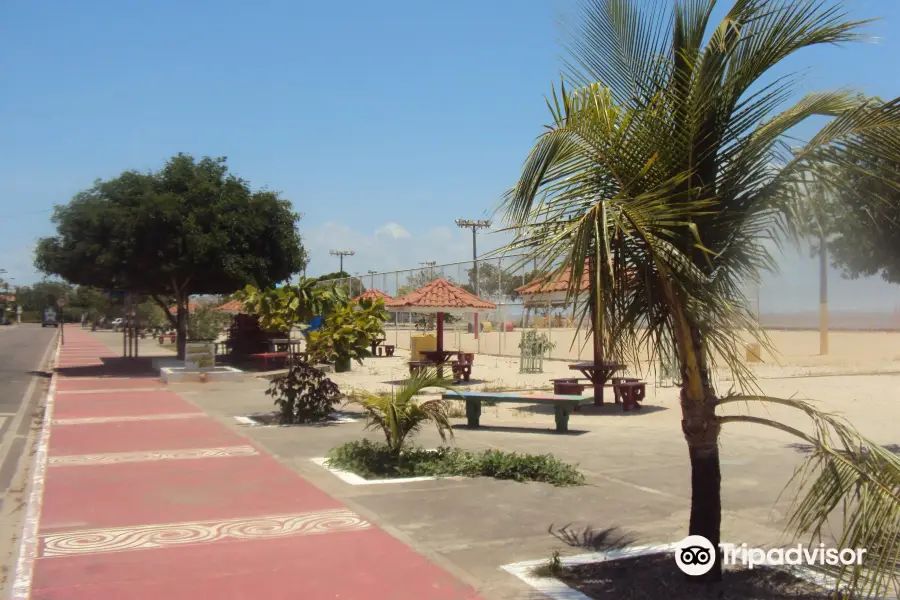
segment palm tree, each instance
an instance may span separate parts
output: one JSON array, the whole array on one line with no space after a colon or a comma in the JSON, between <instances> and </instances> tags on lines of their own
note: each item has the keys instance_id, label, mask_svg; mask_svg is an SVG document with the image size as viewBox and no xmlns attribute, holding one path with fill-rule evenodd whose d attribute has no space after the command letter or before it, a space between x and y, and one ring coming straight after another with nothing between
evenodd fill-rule
<instances>
[{"instance_id":1,"label":"palm tree","mask_svg":"<svg viewBox=\"0 0 900 600\"><path fill-rule=\"evenodd\" d=\"M452 438L453 434L449 411L450 405L448 401L440 399L417 401L415 397L426 388L435 387L451 390L451 381L438 376L436 370L420 371L411 377L391 393L365 394L352 400L361 406L367 414L367 430L382 430L389 450L399 461L408 438L416 434L426 424L430 422L434 424L442 440L446 441L448 435Z\"/></svg>"},{"instance_id":2,"label":"palm tree","mask_svg":"<svg viewBox=\"0 0 900 600\"><path fill-rule=\"evenodd\" d=\"M900 148L900 102L869 99L848 91L819 92L792 99L796 77L762 79L783 59L808 47L859 40L864 22L849 20L844 2L825 0L736 0L718 25L711 21L715 0L584 0L579 18L568 23L566 76L548 102L553 120L528 156L519 179L498 208L517 237L503 251L527 250L555 269L573 268L569 293L593 327L595 356L638 362L641 347L674 347L680 371L682 424L691 464L692 492L689 531L719 545L721 515L719 437L722 426L739 421L761 424L799 436L813 447L798 475L804 485L790 523L795 532L816 536L836 509L843 508L847 521L839 544L846 547L867 547L878 555L863 568L841 569L837 577L871 593L898 583L893 567L900 563L900 461L888 451L858 435L846 422L820 412L807 402L761 397L743 360L740 331L746 331L765 348L772 350L740 291L761 272L777 268L763 243L775 233L796 233L790 203L797 198L804 173L831 153L830 161L840 161L843 154L875 152L896 156ZM740 403L784 405L804 412L810 419L810 433L770 419L721 412ZM821 114L831 118L806 144L792 152L785 142L789 129ZM730 369L743 394L716 394L714 375L717 363ZM580 298L576 285L587 268L591 285L587 298ZM719 558L713 569L699 580L716 582L722 577Z\"/></svg>"}]
</instances>

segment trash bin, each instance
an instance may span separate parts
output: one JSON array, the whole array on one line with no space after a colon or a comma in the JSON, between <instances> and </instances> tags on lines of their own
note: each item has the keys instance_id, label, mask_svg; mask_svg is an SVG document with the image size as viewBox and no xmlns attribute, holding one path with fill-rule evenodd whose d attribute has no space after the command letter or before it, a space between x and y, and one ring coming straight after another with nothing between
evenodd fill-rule
<instances>
[{"instance_id":1,"label":"trash bin","mask_svg":"<svg viewBox=\"0 0 900 600\"><path fill-rule=\"evenodd\" d=\"M431 351L437 349L437 340L436 335L412 335L410 338L410 356L412 361L424 360L424 356L420 353L423 351Z\"/></svg>"},{"instance_id":2,"label":"trash bin","mask_svg":"<svg viewBox=\"0 0 900 600\"><path fill-rule=\"evenodd\" d=\"M746 345L746 358L747 362L752 363L761 363L761 345L758 343L751 343Z\"/></svg>"}]
</instances>

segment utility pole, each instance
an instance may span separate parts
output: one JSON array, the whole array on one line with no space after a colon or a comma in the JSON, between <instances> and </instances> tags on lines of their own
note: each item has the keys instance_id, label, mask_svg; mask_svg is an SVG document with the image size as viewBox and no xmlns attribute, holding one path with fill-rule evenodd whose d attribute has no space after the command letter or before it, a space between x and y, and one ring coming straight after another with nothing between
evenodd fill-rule
<instances>
[{"instance_id":1,"label":"utility pole","mask_svg":"<svg viewBox=\"0 0 900 600\"><path fill-rule=\"evenodd\" d=\"M479 282L478 271L476 234L478 229L483 228L489 228L492 223L488 220L472 220L458 219L454 222L461 228L471 228L472 232L473 264L474 286L476 296L479 296ZM479 331L478 314L476 310L474 320L474 333L476 341L479 337Z\"/></svg>"},{"instance_id":2,"label":"utility pole","mask_svg":"<svg viewBox=\"0 0 900 600\"><path fill-rule=\"evenodd\" d=\"M351 256L355 255L355 251L351 250L331 250L328 252L332 255L339 256L340 260L340 272L343 272L343 260L345 256Z\"/></svg>"}]
</instances>

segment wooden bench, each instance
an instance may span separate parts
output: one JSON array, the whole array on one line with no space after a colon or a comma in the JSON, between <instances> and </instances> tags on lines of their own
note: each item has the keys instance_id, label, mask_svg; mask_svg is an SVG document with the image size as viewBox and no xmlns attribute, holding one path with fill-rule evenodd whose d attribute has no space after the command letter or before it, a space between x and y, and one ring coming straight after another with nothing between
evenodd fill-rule
<instances>
[{"instance_id":1,"label":"wooden bench","mask_svg":"<svg viewBox=\"0 0 900 600\"><path fill-rule=\"evenodd\" d=\"M382 356L391 357L394 355L395 347L394 345L378 345L373 347L373 356Z\"/></svg>"},{"instance_id":2,"label":"wooden bench","mask_svg":"<svg viewBox=\"0 0 900 600\"><path fill-rule=\"evenodd\" d=\"M480 426L480 421L482 402L487 401L498 403L524 403L553 405L555 415L556 431L562 433L567 432L570 412L576 411L576 407L593 402L593 398L589 397L543 394L533 394L509 392L467 392L457 391L442 393L443 400L465 400L466 406L467 426L475 428Z\"/></svg>"},{"instance_id":3,"label":"wooden bench","mask_svg":"<svg viewBox=\"0 0 900 600\"><path fill-rule=\"evenodd\" d=\"M470 381L472 367L472 363L468 361L454 360L450 362L455 381L465 380L466 382Z\"/></svg>"},{"instance_id":4,"label":"wooden bench","mask_svg":"<svg viewBox=\"0 0 900 600\"><path fill-rule=\"evenodd\" d=\"M622 403L624 412L641 408L640 402L644 400L646 392L646 383L637 378L615 377L610 380L614 393L615 403ZM594 386L587 379L577 378L557 378L551 380L554 385L554 394L561 395L582 395L585 389Z\"/></svg>"},{"instance_id":5,"label":"wooden bench","mask_svg":"<svg viewBox=\"0 0 900 600\"><path fill-rule=\"evenodd\" d=\"M269 361L273 359L283 367L287 360L289 355L287 352L267 352L263 353L251 354L250 357L256 361L261 363L263 369L268 369L269 365Z\"/></svg>"},{"instance_id":6,"label":"wooden bench","mask_svg":"<svg viewBox=\"0 0 900 600\"><path fill-rule=\"evenodd\" d=\"M629 380L612 384L617 402L621 401L623 406L623 411L627 412L633 409L638 410L643 407L638 403L644 400L646 392L646 383L636 379L629 378Z\"/></svg>"}]
</instances>

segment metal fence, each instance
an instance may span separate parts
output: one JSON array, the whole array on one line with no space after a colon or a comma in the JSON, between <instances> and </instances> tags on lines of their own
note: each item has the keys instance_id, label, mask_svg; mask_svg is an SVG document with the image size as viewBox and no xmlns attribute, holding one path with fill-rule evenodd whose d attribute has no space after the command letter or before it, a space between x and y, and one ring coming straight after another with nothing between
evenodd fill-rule
<instances>
[{"instance_id":1,"label":"metal fence","mask_svg":"<svg viewBox=\"0 0 900 600\"><path fill-rule=\"evenodd\" d=\"M322 282L343 287L352 298L376 288L392 297L403 296L438 278L446 279L497 305L496 310L478 311L479 332L475 333L475 312L445 318L444 333L444 348L498 356L519 357L520 353L519 343L524 331L535 330L545 335L552 347L546 358L566 360L590 359L592 355L591 337L588 323L580 324L571 306L527 303L515 290L533 281L537 276L537 265L522 255L508 255L503 257L479 260L476 291L474 261L457 262L396 271L372 273ZM392 313L391 320L384 326L389 342L402 349L409 349L412 336L427 333L435 334L434 315L407 313Z\"/></svg>"}]
</instances>

